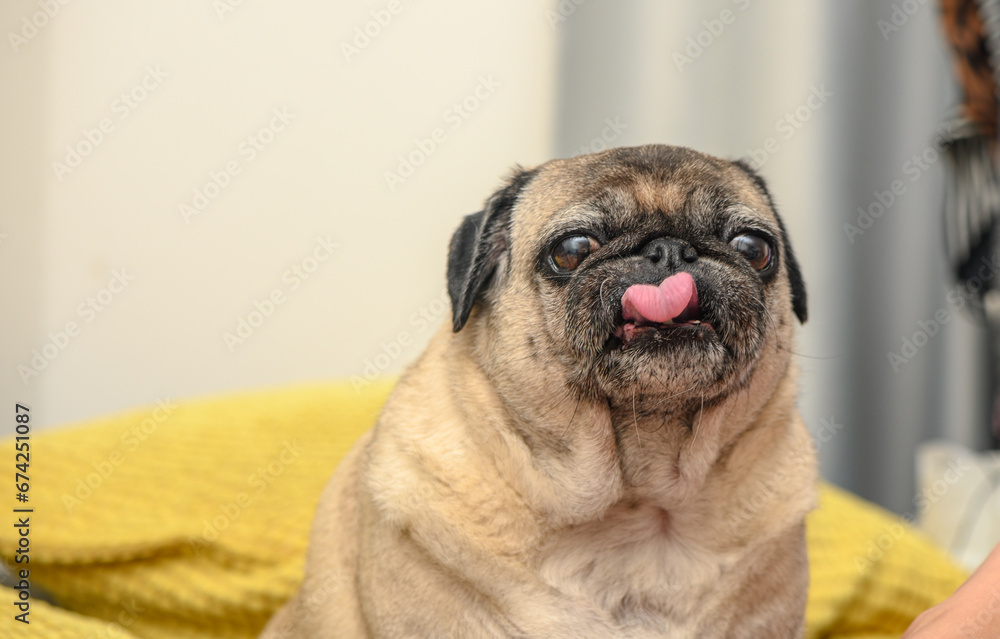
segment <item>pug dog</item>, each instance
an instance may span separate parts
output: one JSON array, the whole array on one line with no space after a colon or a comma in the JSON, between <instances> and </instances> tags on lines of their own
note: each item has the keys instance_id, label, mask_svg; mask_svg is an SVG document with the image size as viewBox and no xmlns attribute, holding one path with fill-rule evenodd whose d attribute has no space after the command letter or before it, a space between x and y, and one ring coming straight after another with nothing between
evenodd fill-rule
<instances>
[{"instance_id":1,"label":"pug dog","mask_svg":"<svg viewBox=\"0 0 1000 639\"><path fill-rule=\"evenodd\" d=\"M763 180L748 164L717 159L685 148L650 145L551 161L531 170L517 169L480 212L467 216L451 240L447 277L453 316L399 380L375 425L343 460L321 496L300 591L271 621L262 636L292 638L789 638L802 636L808 576L803 518L815 503L816 464L811 439L796 409L796 368L791 354L796 321L806 320L806 290L787 235Z\"/></svg>"}]
</instances>

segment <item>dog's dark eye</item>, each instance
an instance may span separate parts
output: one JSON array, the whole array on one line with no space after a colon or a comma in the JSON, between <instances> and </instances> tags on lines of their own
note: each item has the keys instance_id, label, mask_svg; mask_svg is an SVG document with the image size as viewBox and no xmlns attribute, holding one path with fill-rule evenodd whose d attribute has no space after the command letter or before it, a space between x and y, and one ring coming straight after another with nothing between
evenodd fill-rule
<instances>
[{"instance_id":1,"label":"dog's dark eye","mask_svg":"<svg viewBox=\"0 0 1000 639\"><path fill-rule=\"evenodd\" d=\"M744 257L756 271L763 271L771 265L773 256L773 252L770 243L766 240L758 235L746 234L742 234L734 237L730 242L730 246Z\"/></svg>"},{"instance_id":2,"label":"dog's dark eye","mask_svg":"<svg viewBox=\"0 0 1000 639\"><path fill-rule=\"evenodd\" d=\"M555 245L550 254L550 261L553 268L556 272L565 273L575 270L584 259L592 252L600 248L600 244L593 237L582 235L566 237Z\"/></svg>"}]
</instances>

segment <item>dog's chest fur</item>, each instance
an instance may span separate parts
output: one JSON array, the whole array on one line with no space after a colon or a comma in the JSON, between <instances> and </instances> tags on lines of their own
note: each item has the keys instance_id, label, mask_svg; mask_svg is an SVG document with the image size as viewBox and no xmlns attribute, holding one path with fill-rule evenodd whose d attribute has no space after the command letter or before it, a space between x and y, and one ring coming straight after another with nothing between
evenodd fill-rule
<instances>
[{"instance_id":1,"label":"dog's chest fur","mask_svg":"<svg viewBox=\"0 0 1000 639\"><path fill-rule=\"evenodd\" d=\"M696 637L714 607L705 602L727 597L730 590L723 576L727 569L738 560L736 553L722 554L710 550L699 539L678 529L673 515L650 503L615 506L600 520L575 527L548 544L540 554L539 575L543 581L569 598L578 606L581 617L599 616L612 620L618 632L626 631L628 637Z\"/></svg>"}]
</instances>

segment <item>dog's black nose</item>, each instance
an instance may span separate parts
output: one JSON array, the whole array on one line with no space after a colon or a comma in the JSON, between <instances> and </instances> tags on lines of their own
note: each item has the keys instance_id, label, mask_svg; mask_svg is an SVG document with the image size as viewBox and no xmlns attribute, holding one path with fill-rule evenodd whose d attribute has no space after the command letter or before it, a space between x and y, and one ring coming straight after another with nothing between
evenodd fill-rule
<instances>
[{"instance_id":1,"label":"dog's black nose","mask_svg":"<svg viewBox=\"0 0 1000 639\"><path fill-rule=\"evenodd\" d=\"M642 248L642 256L649 260L654 264L666 263L662 265L673 269L679 267L681 261L689 263L696 261L698 256L696 250L687 242L680 239L668 237L662 237L651 241Z\"/></svg>"}]
</instances>

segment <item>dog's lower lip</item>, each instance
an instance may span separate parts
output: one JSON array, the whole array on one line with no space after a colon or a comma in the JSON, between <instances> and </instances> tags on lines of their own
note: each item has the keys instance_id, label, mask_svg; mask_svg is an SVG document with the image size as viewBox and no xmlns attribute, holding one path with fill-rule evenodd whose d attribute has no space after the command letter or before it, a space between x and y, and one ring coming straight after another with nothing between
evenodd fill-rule
<instances>
[{"instance_id":1,"label":"dog's lower lip","mask_svg":"<svg viewBox=\"0 0 1000 639\"><path fill-rule=\"evenodd\" d=\"M714 332L714 328L710 323L699 320L689 320L682 322L656 323L646 323L638 324L631 322L625 322L617 327L614 334L620 341L622 350L627 349L636 337L652 334L667 334L671 336L685 336L686 332L691 339L699 340Z\"/></svg>"}]
</instances>

